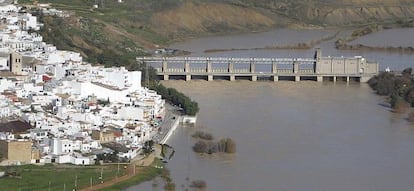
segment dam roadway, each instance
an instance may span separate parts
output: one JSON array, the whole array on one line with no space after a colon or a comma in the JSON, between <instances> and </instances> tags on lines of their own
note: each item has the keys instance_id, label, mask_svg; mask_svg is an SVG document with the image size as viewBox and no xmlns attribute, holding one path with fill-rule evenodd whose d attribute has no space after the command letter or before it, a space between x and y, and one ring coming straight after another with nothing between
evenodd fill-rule
<instances>
[{"instance_id":1,"label":"dam roadway","mask_svg":"<svg viewBox=\"0 0 414 191\"><path fill-rule=\"evenodd\" d=\"M161 80L178 79L183 79L187 81L194 79L203 79L210 81L217 79L227 79L231 81L242 79L250 79L251 81L264 80L262 79L275 81L284 80L298 81L305 80L312 80L320 82L325 80L334 81L340 80L348 82L351 81L366 82L373 76L378 74L379 70L378 63L373 62L369 62L364 58L359 56L351 57L322 57L321 49L317 49L314 58L241 58L219 57L136 57L138 64L144 64L154 67Z\"/></svg>"}]
</instances>

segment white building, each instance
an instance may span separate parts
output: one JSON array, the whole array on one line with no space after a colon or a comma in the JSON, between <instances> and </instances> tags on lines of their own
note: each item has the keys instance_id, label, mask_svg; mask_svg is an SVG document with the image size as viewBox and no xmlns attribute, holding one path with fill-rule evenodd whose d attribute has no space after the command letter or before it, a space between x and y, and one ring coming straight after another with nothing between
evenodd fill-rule
<instances>
[{"instance_id":1,"label":"white building","mask_svg":"<svg viewBox=\"0 0 414 191\"><path fill-rule=\"evenodd\" d=\"M19 19L21 22L21 27L23 30L27 30L31 29L36 30L40 30L40 28L37 22L37 17L36 17L29 13L25 13L27 14L20 15Z\"/></svg>"},{"instance_id":2,"label":"white building","mask_svg":"<svg viewBox=\"0 0 414 191\"><path fill-rule=\"evenodd\" d=\"M6 5L0 6L0 12L3 14L10 12L18 12L19 9L18 8L16 5L8 4L10 5Z\"/></svg>"},{"instance_id":3,"label":"white building","mask_svg":"<svg viewBox=\"0 0 414 191\"><path fill-rule=\"evenodd\" d=\"M118 115L120 119L129 120L140 121L144 121L144 109L142 108L137 107L133 106L128 106L130 107L122 107L119 109L118 110Z\"/></svg>"},{"instance_id":4,"label":"white building","mask_svg":"<svg viewBox=\"0 0 414 191\"><path fill-rule=\"evenodd\" d=\"M85 63L79 53L68 51L57 50L55 46L43 42L42 36L34 33L30 34L27 30L37 30L40 25L32 14L18 13L18 8L12 4L11 6L0 6L0 16L3 27L0 31L0 51L13 52L12 57L6 56L0 57L0 70L8 71L15 70L13 78L8 76L0 78L0 117L18 116L35 127L23 136L36 140L36 148L41 152L41 159L31 162L38 163L47 163L55 160L59 163L70 163L80 165L93 164L93 157L86 157L81 154L90 153L94 149L103 149L98 140L91 139L91 132L109 126L115 128L114 141L124 145L129 151L119 154L120 157L131 158L135 157L145 141L150 140L157 131L148 123L154 118L163 115L165 101L155 92L141 87L141 71L129 71L124 67L118 67L106 68ZM14 139L13 135L0 134L0 139ZM58 10L48 9L49 13L59 13ZM28 57L33 58L28 61L23 61ZM10 64L14 60L19 64ZM109 99L109 104L104 102Z\"/></svg>"},{"instance_id":5,"label":"white building","mask_svg":"<svg viewBox=\"0 0 414 191\"><path fill-rule=\"evenodd\" d=\"M4 70L5 71L9 71L10 69L9 63L9 59L5 57L0 57L0 71Z\"/></svg>"},{"instance_id":6,"label":"white building","mask_svg":"<svg viewBox=\"0 0 414 191\"><path fill-rule=\"evenodd\" d=\"M11 90L15 88L15 83L11 80L4 78L0 78L0 92L2 92L9 89Z\"/></svg>"},{"instance_id":7,"label":"white building","mask_svg":"<svg viewBox=\"0 0 414 191\"><path fill-rule=\"evenodd\" d=\"M65 154L69 153L73 153L75 145L73 141L68 139L54 138L53 137L51 145L52 147L52 154L57 155Z\"/></svg>"}]
</instances>

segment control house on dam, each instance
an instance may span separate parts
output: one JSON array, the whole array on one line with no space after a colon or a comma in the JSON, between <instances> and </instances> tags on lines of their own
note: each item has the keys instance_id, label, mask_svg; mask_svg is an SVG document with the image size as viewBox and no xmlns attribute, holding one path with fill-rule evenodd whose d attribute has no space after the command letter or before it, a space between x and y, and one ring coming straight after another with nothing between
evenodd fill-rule
<instances>
[{"instance_id":1,"label":"control house on dam","mask_svg":"<svg viewBox=\"0 0 414 191\"><path fill-rule=\"evenodd\" d=\"M316 49L315 54L313 58L248 58L214 57L136 57L138 64L144 64L154 67L161 80L180 79L188 81L194 79L204 79L210 81L218 79L226 79L232 81L240 79L248 79L252 81L263 80L270 80L274 81L285 80L297 81L308 80L312 80L320 82L325 81L344 81L348 82L353 81L362 82L366 82L373 76L379 74L379 64L375 62L370 62L361 56L347 57L323 57L321 49Z\"/></svg>"}]
</instances>

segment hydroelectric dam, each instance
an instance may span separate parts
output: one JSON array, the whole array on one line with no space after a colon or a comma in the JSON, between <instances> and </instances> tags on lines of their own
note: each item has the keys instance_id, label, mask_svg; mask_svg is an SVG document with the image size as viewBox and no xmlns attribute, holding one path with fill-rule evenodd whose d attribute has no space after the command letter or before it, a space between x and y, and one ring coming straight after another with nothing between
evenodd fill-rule
<instances>
[{"instance_id":1,"label":"hydroelectric dam","mask_svg":"<svg viewBox=\"0 0 414 191\"><path fill-rule=\"evenodd\" d=\"M252 81L263 80L270 80L274 81L285 80L297 81L310 80L321 82L326 80L335 82L339 80L348 82L353 81L362 82L366 82L373 76L379 74L379 64L375 62L370 62L361 56L347 57L323 57L321 49L316 49L315 54L313 58L244 58L222 57L136 57L138 64L144 64L154 67L160 80L181 79L188 81L195 79L204 79L208 81L212 81L218 79L226 79L232 81L240 79L248 79Z\"/></svg>"}]
</instances>

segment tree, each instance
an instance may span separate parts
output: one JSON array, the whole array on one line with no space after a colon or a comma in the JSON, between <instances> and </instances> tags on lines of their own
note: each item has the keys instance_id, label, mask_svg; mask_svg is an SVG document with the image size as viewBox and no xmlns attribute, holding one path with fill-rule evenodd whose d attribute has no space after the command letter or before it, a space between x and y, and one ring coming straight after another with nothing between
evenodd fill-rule
<instances>
[{"instance_id":1,"label":"tree","mask_svg":"<svg viewBox=\"0 0 414 191\"><path fill-rule=\"evenodd\" d=\"M194 146L193 147L194 152L201 153L207 153L208 151L208 147L206 142L205 141L201 141L201 140L197 142L196 142Z\"/></svg>"},{"instance_id":2,"label":"tree","mask_svg":"<svg viewBox=\"0 0 414 191\"><path fill-rule=\"evenodd\" d=\"M414 107L414 80L412 77L412 68L407 68L402 71L401 75L395 75L391 73L387 72L383 72L376 76L370 79L368 82L371 88L375 90L377 94L389 96L391 106L395 111L399 112L403 110L408 104Z\"/></svg>"},{"instance_id":3,"label":"tree","mask_svg":"<svg viewBox=\"0 0 414 191\"><path fill-rule=\"evenodd\" d=\"M156 91L165 99L175 105L177 105L181 107L186 115L191 115L193 116L197 114L199 110L198 103L194 101L192 101L189 97L173 88L167 88L161 84L153 84L150 88Z\"/></svg>"},{"instance_id":4,"label":"tree","mask_svg":"<svg viewBox=\"0 0 414 191\"><path fill-rule=\"evenodd\" d=\"M235 153L236 151L236 145L234 141L230 138L227 138L226 141L226 148L225 152L228 153Z\"/></svg>"},{"instance_id":5,"label":"tree","mask_svg":"<svg viewBox=\"0 0 414 191\"><path fill-rule=\"evenodd\" d=\"M145 142L144 145L143 150L144 154L148 154L152 152L153 152L154 141L153 140L149 140Z\"/></svg>"}]
</instances>

